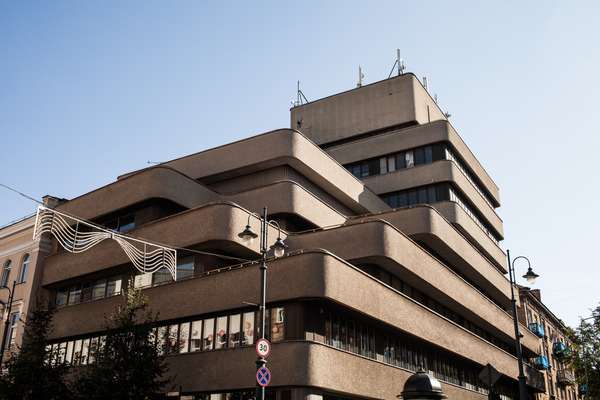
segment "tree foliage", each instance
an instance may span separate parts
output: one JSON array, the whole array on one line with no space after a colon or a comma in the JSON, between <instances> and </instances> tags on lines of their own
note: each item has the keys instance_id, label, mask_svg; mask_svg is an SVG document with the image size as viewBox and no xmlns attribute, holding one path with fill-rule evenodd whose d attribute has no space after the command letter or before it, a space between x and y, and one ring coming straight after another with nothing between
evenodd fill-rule
<instances>
[{"instance_id":1,"label":"tree foliage","mask_svg":"<svg viewBox=\"0 0 600 400\"><path fill-rule=\"evenodd\" d=\"M146 299L139 289L135 289L130 281L129 289L124 292L126 299L125 305L119 307L114 314L107 318L107 335L92 355L95 359L94 363L80 369L74 382L73 389L76 399L84 399L88 400L101 399L143 400L152 398L170 380L163 378L167 370L164 353L156 344L156 339L153 327L156 317L149 311Z\"/></svg>"},{"instance_id":2,"label":"tree foliage","mask_svg":"<svg viewBox=\"0 0 600 400\"><path fill-rule=\"evenodd\" d=\"M600 305L592 313L592 320L581 321L579 326L573 334L574 352L571 360L577 376L577 380L580 385L587 385L588 392L586 398L596 399L600 399Z\"/></svg>"},{"instance_id":3,"label":"tree foliage","mask_svg":"<svg viewBox=\"0 0 600 400\"><path fill-rule=\"evenodd\" d=\"M52 329L53 310L39 307L29 314L26 321L22 345L18 352L13 352L5 365L6 370L0 376L0 399L5 400L67 400L71 398L69 390L65 382L65 378L68 373L68 367L62 362L58 362L58 350L51 352L46 349L47 339Z\"/></svg>"}]
</instances>

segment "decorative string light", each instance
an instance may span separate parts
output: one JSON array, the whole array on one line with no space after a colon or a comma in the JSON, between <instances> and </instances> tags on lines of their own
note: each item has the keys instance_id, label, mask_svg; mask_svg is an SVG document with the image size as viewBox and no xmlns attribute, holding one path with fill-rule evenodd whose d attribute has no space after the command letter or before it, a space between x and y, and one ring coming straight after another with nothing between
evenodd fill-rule
<instances>
[{"instance_id":1,"label":"decorative string light","mask_svg":"<svg viewBox=\"0 0 600 400\"><path fill-rule=\"evenodd\" d=\"M131 261L136 269L143 273L153 273L163 268L167 269L176 281L177 259L177 250L146 241L133 238L118 233L44 206L38 206L34 231L34 240L40 238L43 233L49 233L53 235L64 249L72 253L80 253L88 250L106 239L113 239L118 243Z\"/></svg>"}]
</instances>

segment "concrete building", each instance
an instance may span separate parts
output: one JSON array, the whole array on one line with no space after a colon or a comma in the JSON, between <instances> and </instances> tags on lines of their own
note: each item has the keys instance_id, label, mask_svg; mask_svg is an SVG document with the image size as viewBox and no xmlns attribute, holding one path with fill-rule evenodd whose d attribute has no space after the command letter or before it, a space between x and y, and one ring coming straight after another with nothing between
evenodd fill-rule
<instances>
[{"instance_id":1,"label":"concrete building","mask_svg":"<svg viewBox=\"0 0 600 400\"><path fill-rule=\"evenodd\" d=\"M274 346L267 363L273 374L268 397L278 400L368 398L395 399L407 378L421 366L439 379L450 399L485 399L488 391L477 375L488 362L502 374L496 389L506 398L515 398L517 370L505 255L498 242L503 239L503 224L495 209L501 205L497 186L414 75L406 74L291 108L291 128L272 131L121 176L114 182L61 205L56 209L131 235L179 248L178 279L174 283L166 271L149 276L137 274L126 255L114 241L105 241L78 255L63 250L56 245L46 260L41 284L59 308L55 316L52 344L62 350L68 362L90 363L89 354L102 337L103 317L123 301L119 294L133 275L135 286L144 287L152 309L160 313L160 329L179 336L181 350L167 358L176 380L173 387L188 399L233 398L254 391L256 307L247 304L259 301L259 265L234 260L259 258L258 243L244 243L238 236L248 222L258 232L258 220L252 215L267 206L271 217L281 225L288 248L287 256L269 261L267 301L269 309L267 333ZM532 359L540 354L539 337L522 325L524 357ZM528 389L532 394L545 392L544 374L527 364ZM278 231L270 226L269 235L274 240Z\"/></svg>"},{"instance_id":2,"label":"concrete building","mask_svg":"<svg viewBox=\"0 0 600 400\"><path fill-rule=\"evenodd\" d=\"M529 329L539 337L539 348L538 352L541 356L531 361L543 370L546 380L547 391L538 395L538 400L573 400L577 398L577 389L574 371L566 361L571 352L572 345L568 335L568 329L563 322L550 311L542 302L540 290L521 287L520 292L521 306L519 310L519 318L526 323Z\"/></svg>"}]
</instances>

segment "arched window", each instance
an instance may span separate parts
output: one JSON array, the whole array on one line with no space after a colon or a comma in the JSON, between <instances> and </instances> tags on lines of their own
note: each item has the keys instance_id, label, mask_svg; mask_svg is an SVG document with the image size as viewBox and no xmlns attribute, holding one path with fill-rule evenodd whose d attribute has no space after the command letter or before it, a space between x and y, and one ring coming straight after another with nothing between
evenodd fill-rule
<instances>
[{"instance_id":1,"label":"arched window","mask_svg":"<svg viewBox=\"0 0 600 400\"><path fill-rule=\"evenodd\" d=\"M25 254L23 258L23 259L19 276L18 283L22 283L26 282L30 261L30 256L29 254Z\"/></svg>"},{"instance_id":2,"label":"arched window","mask_svg":"<svg viewBox=\"0 0 600 400\"><path fill-rule=\"evenodd\" d=\"M2 275L0 282L0 287L4 287L7 286L11 268L11 260L7 260L4 264Z\"/></svg>"}]
</instances>

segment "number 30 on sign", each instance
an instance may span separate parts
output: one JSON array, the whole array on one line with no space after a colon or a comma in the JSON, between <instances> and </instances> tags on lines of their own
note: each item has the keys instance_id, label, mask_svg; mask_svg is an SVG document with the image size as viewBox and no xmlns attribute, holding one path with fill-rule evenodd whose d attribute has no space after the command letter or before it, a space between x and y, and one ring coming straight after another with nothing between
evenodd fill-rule
<instances>
[{"instance_id":1,"label":"number 30 on sign","mask_svg":"<svg viewBox=\"0 0 600 400\"><path fill-rule=\"evenodd\" d=\"M256 348L256 353L259 357L266 358L270 354L271 348L271 343L266 339L260 338L256 343L255 350Z\"/></svg>"}]
</instances>

